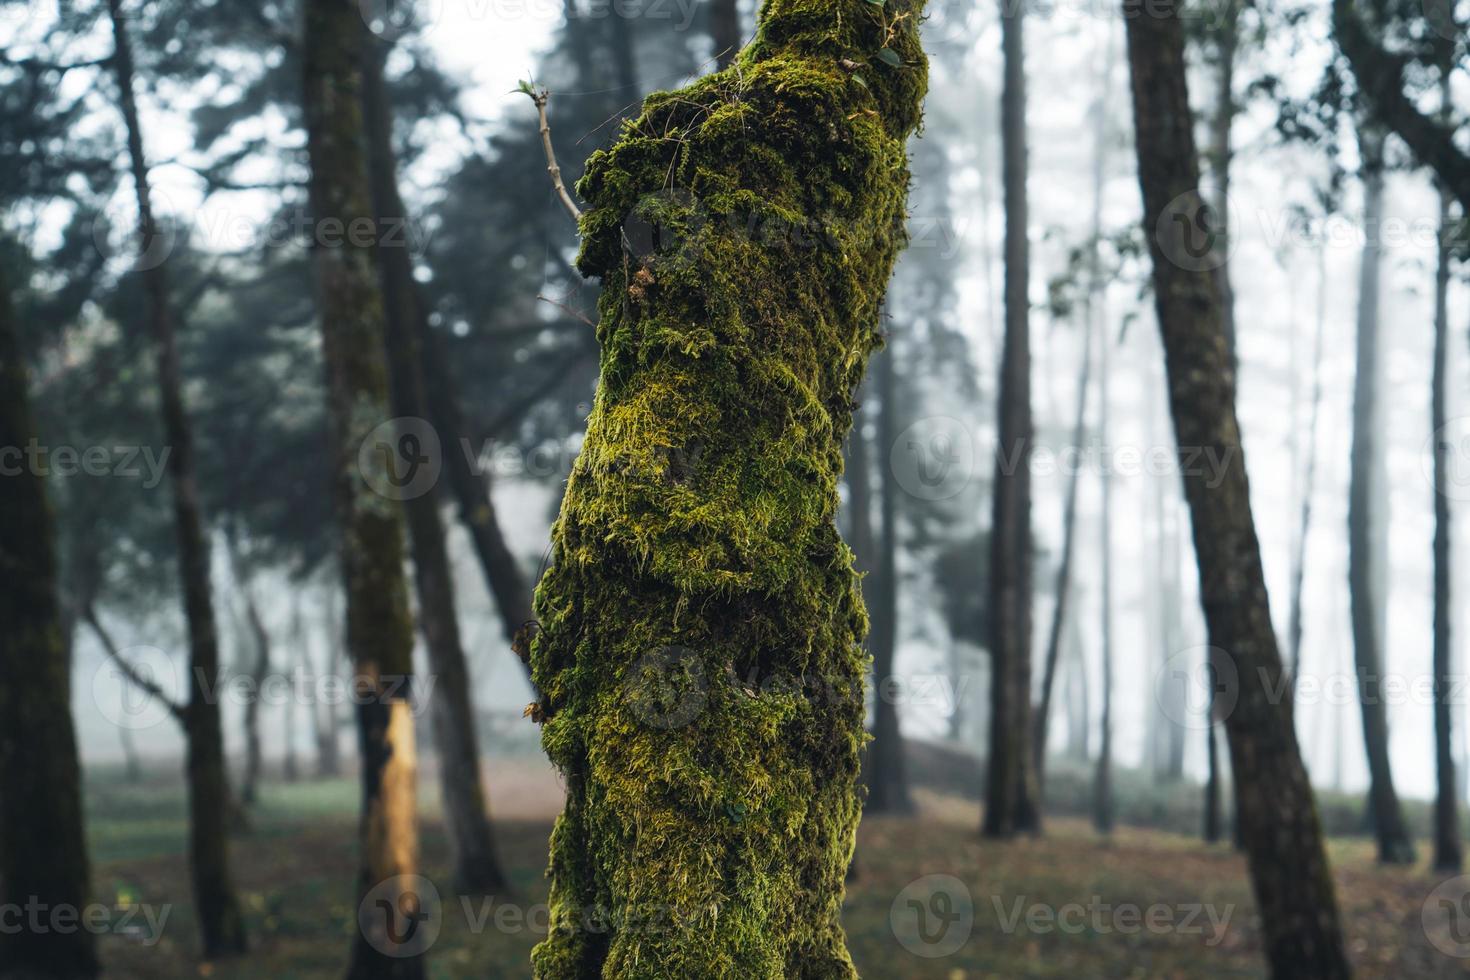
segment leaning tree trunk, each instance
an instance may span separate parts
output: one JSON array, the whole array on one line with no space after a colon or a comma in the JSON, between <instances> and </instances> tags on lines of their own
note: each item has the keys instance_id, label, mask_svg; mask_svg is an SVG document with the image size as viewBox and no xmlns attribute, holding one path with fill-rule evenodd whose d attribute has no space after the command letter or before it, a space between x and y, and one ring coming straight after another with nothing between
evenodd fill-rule
<instances>
[{"instance_id":1,"label":"leaning tree trunk","mask_svg":"<svg viewBox=\"0 0 1470 980\"><path fill-rule=\"evenodd\" d=\"M1137 151L1157 303L1178 444L1210 452L1225 463L1218 482L1197 469L1186 468L1183 482L1193 521L1202 602L1216 666L1229 681L1234 704L1220 704L1236 773L1241 817L1253 886L1273 976L1330 979L1350 976L1316 805L1293 728L1291 705L1272 697L1283 676L1251 508L1217 282L1208 266L1189 262L1197 242L1181 240L1204 207L1199 191L1199 168L1187 90L1184 33L1174 0L1144 10L1141 0L1124 0L1131 66Z\"/></svg>"},{"instance_id":2,"label":"leaning tree trunk","mask_svg":"<svg viewBox=\"0 0 1470 980\"><path fill-rule=\"evenodd\" d=\"M114 65L138 206L139 266L147 294L164 434L171 451L169 458L178 559L190 645L189 700L185 718L190 819L190 862L203 957L210 959L243 953L246 947L245 925L230 876L227 835L230 805L219 704L210 694L217 689L220 670L218 639L210 586L210 560L199 504L192 435L183 400L181 371L165 262L167 245L161 236L152 208L149 177L135 96L132 55L121 0L107 0L115 41Z\"/></svg>"},{"instance_id":3,"label":"leaning tree trunk","mask_svg":"<svg viewBox=\"0 0 1470 980\"><path fill-rule=\"evenodd\" d=\"M70 673L57 596L57 561L43 479L24 466L19 473L0 478L0 620L0 788L0 907L23 908L32 900L52 909L83 909L90 899L89 864L83 821L80 766L71 710ZM99 975L93 935L87 930L34 929L23 915L19 931L0 930L0 974L42 980L79 980ZM35 436L28 396L28 378L7 283L0 281L0 446L26 446Z\"/></svg>"},{"instance_id":4,"label":"leaning tree trunk","mask_svg":"<svg viewBox=\"0 0 1470 980\"><path fill-rule=\"evenodd\" d=\"M1293 561L1288 634L1290 660L1289 673L1294 687L1300 675L1302 644L1304 634L1303 603L1308 543L1311 526L1313 500L1315 491L1318 449L1317 432L1323 394L1322 364L1325 350L1326 300L1327 278L1325 268L1325 255L1319 253L1320 261L1313 357L1311 399L1308 419L1306 456L1296 548Z\"/></svg>"},{"instance_id":5,"label":"leaning tree trunk","mask_svg":"<svg viewBox=\"0 0 1470 980\"><path fill-rule=\"evenodd\" d=\"M897 499L899 492L892 465L879 466L880 521L875 588L872 593L870 650L873 658L873 677L875 685L873 739L867 750L866 783L868 794L865 811L877 813L910 813L913 809L905 773L902 737L897 707L892 698L890 682L894 675L898 620L897 533ZM894 371L895 350L891 347L881 354L876 369L880 400L877 446L891 448L896 437L895 422L897 410Z\"/></svg>"},{"instance_id":6,"label":"leaning tree trunk","mask_svg":"<svg viewBox=\"0 0 1470 980\"><path fill-rule=\"evenodd\" d=\"M399 505L374 491L395 486L391 460L374 451L358 453L376 428L390 419L384 311L370 243L350 234L334 247L316 246L313 251L327 380L332 457L346 598L347 645L354 662L362 783L358 893L361 910L348 975L353 980L423 978L426 932L416 926L423 898L418 892L415 731L409 696L412 668L413 626L404 571L403 523ZM362 110L363 23L353 0L308 0L305 11L303 104L310 164L310 201L315 220L352 228L371 222L372 210Z\"/></svg>"},{"instance_id":7,"label":"leaning tree trunk","mask_svg":"<svg viewBox=\"0 0 1470 980\"><path fill-rule=\"evenodd\" d=\"M247 623L256 655L251 671L255 694L245 703L242 722L246 744L246 759L240 794L240 803L244 806L253 806L257 800L259 784L263 765L262 741L260 731L261 692L271 669L271 639L249 584L243 580L236 581L243 594Z\"/></svg>"},{"instance_id":8,"label":"leaning tree trunk","mask_svg":"<svg viewBox=\"0 0 1470 980\"><path fill-rule=\"evenodd\" d=\"M990 584L989 645L993 665L989 754L982 833L990 838L1040 830L1035 768L1032 763L1031 679L1032 547L1030 528L1031 488L1029 461L1032 435L1029 338L1029 263L1023 10L1002 3L1004 82L1001 102L1005 212L1005 326L1000 378L997 456L990 550Z\"/></svg>"},{"instance_id":9,"label":"leaning tree trunk","mask_svg":"<svg viewBox=\"0 0 1470 980\"><path fill-rule=\"evenodd\" d=\"M493 894L504 890L507 882L496 855L481 767L473 699L473 684L461 637L452 571L435 485L404 499L423 631L430 664L437 680L433 718L444 810L452 846L456 889L462 893ZM414 324L422 318L410 255L401 236L396 244L379 244L377 254L387 318L387 353L395 414L405 418L422 418L429 413ZM373 203L380 228L407 222L407 212L398 189L392 138L392 113L382 75L387 51L378 40L364 33L364 99Z\"/></svg>"},{"instance_id":10,"label":"leaning tree trunk","mask_svg":"<svg viewBox=\"0 0 1470 980\"><path fill-rule=\"evenodd\" d=\"M1452 614L1451 561L1452 530L1447 468L1450 448L1445 430L1447 426L1448 293L1451 270L1452 223L1450 194L1441 189L1440 208L1440 238L1437 270L1431 408L1434 453L1435 529L1433 543L1434 568L1433 665L1435 680L1434 726L1437 786L1434 825L1434 866L1436 870L1458 872L1463 864L1452 734L1453 690L1451 631Z\"/></svg>"},{"instance_id":11,"label":"leaning tree trunk","mask_svg":"<svg viewBox=\"0 0 1470 980\"><path fill-rule=\"evenodd\" d=\"M1377 407L1378 319L1380 256L1378 229L1382 219L1383 163L1377 138L1364 136L1365 226L1370 231L1363 251L1360 281L1349 494L1349 590L1354 652L1366 752L1370 776L1370 816L1378 846L1379 860L1386 863L1413 863L1415 854L1392 778L1382 659L1380 607L1375 590L1375 536L1373 532L1374 477L1380 421Z\"/></svg>"},{"instance_id":12,"label":"leaning tree trunk","mask_svg":"<svg viewBox=\"0 0 1470 980\"><path fill-rule=\"evenodd\" d=\"M838 916L860 808L856 785L863 736L864 614L852 559L835 526L844 439L868 355L881 344L880 308L901 240L908 175L905 144L918 123L927 75L917 32L918 0L897 0L887 9L832 0L767 0L758 37L732 69L651 99L611 150L594 154L578 190L592 207L583 217L582 272L601 278L602 381L554 532L553 562L537 594L541 630L531 650L545 749L564 774L569 799L551 841L551 933L532 955L539 980L664 977L827 980L855 978ZM654 249L635 250L624 225L655 228Z\"/></svg>"}]
</instances>

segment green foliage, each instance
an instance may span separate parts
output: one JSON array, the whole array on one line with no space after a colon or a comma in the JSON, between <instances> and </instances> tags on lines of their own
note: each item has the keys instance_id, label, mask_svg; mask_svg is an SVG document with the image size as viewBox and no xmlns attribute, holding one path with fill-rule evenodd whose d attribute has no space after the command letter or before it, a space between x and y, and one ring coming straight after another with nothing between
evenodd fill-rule
<instances>
[{"instance_id":1,"label":"green foliage","mask_svg":"<svg viewBox=\"0 0 1470 980\"><path fill-rule=\"evenodd\" d=\"M594 154L577 189L587 202L579 269L601 279L602 380L554 534L554 562L537 595L541 631L531 652L535 679L544 696L544 747L566 776L570 797L552 842L552 934L533 956L537 977L846 978L855 976L837 920L859 812L856 778L862 742L865 616L849 551L835 529L842 446L868 356L881 344L880 307L904 235L908 136L917 126L927 78L910 2L891 15L849 1L771 0L763 10L760 36L732 68L675 92L652 95L612 149ZM886 42L912 66L859 86L841 65ZM662 683L671 697L638 696L648 683Z\"/></svg>"}]
</instances>

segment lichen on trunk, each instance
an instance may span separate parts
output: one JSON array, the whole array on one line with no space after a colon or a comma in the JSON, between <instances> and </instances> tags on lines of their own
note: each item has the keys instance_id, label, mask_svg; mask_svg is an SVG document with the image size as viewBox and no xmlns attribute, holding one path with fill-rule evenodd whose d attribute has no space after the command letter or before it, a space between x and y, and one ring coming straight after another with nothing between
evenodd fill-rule
<instances>
[{"instance_id":1,"label":"lichen on trunk","mask_svg":"<svg viewBox=\"0 0 1470 980\"><path fill-rule=\"evenodd\" d=\"M928 74L917 31L919 0L768 0L757 38L732 67L675 93L654 94L611 149L593 155L578 191L587 202L580 269L601 279L601 384L554 532L553 562L536 596L541 630L531 650L547 752L565 774L569 800L552 839L551 933L533 954L536 978L854 978L838 918L860 807L856 783L863 730L864 633L868 629L849 550L834 527L844 440L868 356L881 345L880 306L904 233L908 138L917 126Z\"/></svg>"}]
</instances>

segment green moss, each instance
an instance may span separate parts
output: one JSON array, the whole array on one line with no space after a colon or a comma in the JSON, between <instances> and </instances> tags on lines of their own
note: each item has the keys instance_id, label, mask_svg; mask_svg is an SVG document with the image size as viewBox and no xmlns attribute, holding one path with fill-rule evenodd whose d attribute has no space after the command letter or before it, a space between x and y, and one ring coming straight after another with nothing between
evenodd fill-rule
<instances>
[{"instance_id":1,"label":"green moss","mask_svg":"<svg viewBox=\"0 0 1470 980\"><path fill-rule=\"evenodd\" d=\"M598 337L603 347L601 385L554 533L554 561L538 592L533 672L544 697L544 746L566 777L570 797L551 844L553 933L533 954L537 978L809 978L853 978L838 918L860 807L856 783L862 733L865 617L850 553L835 529L842 442L851 426L854 391L880 338L879 309L902 239L908 181L906 140L917 125L927 74L916 32L918 0L893 0L885 10L863 0L768 0L757 40L732 68L674 93L655 93L611 149L593 155L578 191L587 200L580 270L603 281ZM905 59L901 68L877 61L885 44Z\"/></svg>"}]
</instances>

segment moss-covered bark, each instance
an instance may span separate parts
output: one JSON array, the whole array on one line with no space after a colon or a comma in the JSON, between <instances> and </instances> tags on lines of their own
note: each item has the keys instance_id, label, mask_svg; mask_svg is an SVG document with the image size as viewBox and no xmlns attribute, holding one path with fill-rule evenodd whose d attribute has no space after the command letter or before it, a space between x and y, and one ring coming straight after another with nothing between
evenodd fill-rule
<instances>
[{"instance_id":1,"label":"moss-covered bark","mask_svg":"<svg viewBox=\"0 0 1470 980\"><path fill-rule=\"evenodd\" d=\"M327 240L328 221L341 230L371 226L372 212L362 107L364 21L354 0L308 0L305 10L304 107L311 170L310 197L320 237L313 252L318 291L346 601L346 641L354 664L362 783L359 894L364 904L347 977L356 980L415 980L424 976L421 932L404 924L422 906L415 891L418 856L415 737L408 685L412 675L413 626L405 576L402 508L374 492L365 479L389 480L388 460L378 458L376 473L359 472L358 449L373 430L391 417L385 346L385 316L372 245L360 232Z\"/></svg>"},{"instance_id":2,"label":"moss-covered bark","mask_svg":"<svg viewBox=\"0 0 1470 980\"><path fill-rule=\"evenodd\" d=\"M583 218L582 272L601 278L602 381L554 533L554 561L536 596L542 629L531 650L549 754L565 775L569 798L551 841L552 933L532 955L537 978L847 978L855 976L837 917L860 808L856 784L862 742L865 617L849 550L835 528L842 441L851 427L854 390L879 339L880 306L902 238L908 175L905 143L917 125L928 73L916 30L920 0L767 0L757 40L730 68L677 92L654 94L611 150L594 154L578 190L591 207Z\"/></svg>"},{"instance_id":3,"label":"moss-covered bark","mask_svg":"<svg viewBox=\"0 0 1470 980\"><path fill-rule=\"evenodd\" d=\"M70 704L69 670L56 592L56 564L51 519L41 478L29 470L0 478L0 656L0 843L0 903L24 907L32 901L78 914L88 901L89 869L83 826L79 762ZM99 974L93 939L86 931L22 930L0 936L0 977L22 977L40 980L83 980ZM0 280L0 447L24 447L34 435L27 393L27 375L17 339L18 332L6 286Z\"/></svg>"}]
</instances>

